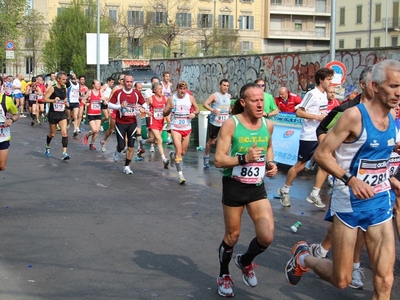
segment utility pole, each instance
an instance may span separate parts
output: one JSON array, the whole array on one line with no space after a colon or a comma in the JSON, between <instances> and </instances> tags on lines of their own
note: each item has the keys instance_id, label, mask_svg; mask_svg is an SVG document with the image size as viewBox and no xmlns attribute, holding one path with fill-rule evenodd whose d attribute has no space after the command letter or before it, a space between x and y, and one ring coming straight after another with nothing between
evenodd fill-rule
<instances>
[{"instance_id":1,"label":"utility pole","mask_svg":"<svg viewBox=\"0 0 400 300\"><path fill-rule=\"evenodd\" d=\"M330 36L330 61L334 61L335 59L335 54L336 42L335 44L336 34L335 32L336 28L336 0L331 0L331 26L330 31L331 29Z\"/></svg>"},{"instance_id":2,"label":"utility pole","mask_svg":"<svg viewBox=\"0 0 400 300\"><path fill-rule=\"evenodd\" d=\"M97 33L96 42L97 40L96 49L96 55L97 73L97 80L101 80L100 77L100 0L98 0L97 3Z\"/></svg>"}]
</instances>

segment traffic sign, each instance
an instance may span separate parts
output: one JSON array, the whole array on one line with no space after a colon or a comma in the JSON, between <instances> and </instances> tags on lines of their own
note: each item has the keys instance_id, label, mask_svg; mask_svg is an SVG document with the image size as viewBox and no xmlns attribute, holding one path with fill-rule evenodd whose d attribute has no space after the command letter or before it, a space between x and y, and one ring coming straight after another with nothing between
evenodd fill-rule
<instances>
[{"instance_id":1,"label":"traffic sign","mask_svg":"<svg viewBox=\"0 0 400 300\"><path fill-rule=\"evenodd\" d=\"M14 51L12 51L6 50L6 59L13 59L15 58Z\"/></svg>"},{"instance_id":2,"label":"traffic sign","mask_svg":"<svg viewBox=\"0 0 400 300\"><path fill-rule=\"evenodd\" d=\"M8 39L5 43L4 48L5 46L5 50L10 51L15 50L16 46L14 42L15 41L9 40Z\"/></svg>"},{"instance_id":3,"label":"traffic sign","mask_svg":"<svg viewBox=\"0 0 400 300\"><path fill-rule=\"evenodd\" d=\"M344 64L338 61L334 61L330 62L324 67L329 68L330 68L334 70L334 76L332 80L331 86L338 86L342 85L345 81L346 77L346 68Z\"/></svg>"}]
</instances>

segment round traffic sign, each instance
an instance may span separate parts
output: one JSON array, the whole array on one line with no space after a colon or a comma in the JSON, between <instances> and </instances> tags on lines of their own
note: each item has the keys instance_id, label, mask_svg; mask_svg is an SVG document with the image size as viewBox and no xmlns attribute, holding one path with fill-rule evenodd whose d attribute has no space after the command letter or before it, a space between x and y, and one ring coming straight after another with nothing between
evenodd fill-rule
<instances>
[{"instance_id":1,"label":"round traffic sign","mask_svg":"<svg viewBox=\"0 0 400 300\"><path fill-rule=\"evenodd\" d=\"M10 40L7 40L5 43L4 48L5 46L5 50L10 51L15 50L15 46L16 48L14 41Z\"/></svg>"},{"instance_id":2,"label":"round traffic sign","mask_svg":"<svg viewBox=\"0 0 400 300\"><path fill-rule=\"evenodd\" d=\"M334 74L331 85L333 86L337 86L341 85L345 82L346 76L346 69L345 65L341 62L337 61L334 61L330 62L324 67L333 69L335 73Z\"/></svg>"}]
</instances>

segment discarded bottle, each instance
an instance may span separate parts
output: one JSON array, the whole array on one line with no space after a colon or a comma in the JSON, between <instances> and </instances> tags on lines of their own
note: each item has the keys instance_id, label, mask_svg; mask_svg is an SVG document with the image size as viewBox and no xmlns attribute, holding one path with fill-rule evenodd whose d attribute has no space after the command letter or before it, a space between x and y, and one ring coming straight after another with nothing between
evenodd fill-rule
<instances>
[{"instance_id":1,"label":"discarded bottle","mask_svg":"<svg viewBox=\"0 0 400 300\"><path fill-rule=\"evenodd\" d=\"M291 229L295 234L298 230L302 225L300 221L298 221L291 226Z\"/></svg>"},{"instance_id":2,"label":"discarded bottle","mask_svg":"<svg viewBox=\"0 0 400 300\"><path fill-rule=\"evenodd\" d=\"M198 146L196 149L199 151L203 151L205 149L201 146Z\"/></svg>"}]
</instances>

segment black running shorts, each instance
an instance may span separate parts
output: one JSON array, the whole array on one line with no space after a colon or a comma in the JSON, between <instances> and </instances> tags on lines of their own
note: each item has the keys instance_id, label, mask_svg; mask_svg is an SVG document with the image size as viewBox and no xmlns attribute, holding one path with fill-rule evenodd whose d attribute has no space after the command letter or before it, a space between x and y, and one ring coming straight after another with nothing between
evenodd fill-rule
<instances>
[{"instance_id":1,"label":"black running shorts","mask_svg":"<svg viewBox=\"0 0 400 300\"><path fill-rule=\"evenodd\" d=\"M234 207L238 207L260 200L267 199L267 193L265 189L264 183L259 185L249 184L245 184L238 181L229 177L223 176L222 183L223 187L222 192L222 203L228 206Z\"/></svg>"}]
</instances>

